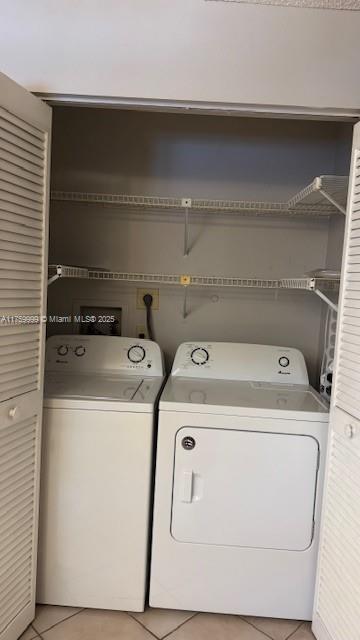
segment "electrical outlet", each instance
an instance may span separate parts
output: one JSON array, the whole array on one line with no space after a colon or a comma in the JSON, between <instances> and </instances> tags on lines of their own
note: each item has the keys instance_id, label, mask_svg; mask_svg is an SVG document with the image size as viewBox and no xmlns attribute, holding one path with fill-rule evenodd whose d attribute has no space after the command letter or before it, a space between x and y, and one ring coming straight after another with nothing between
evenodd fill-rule
<instances>
[{"instance_id":1,"label":"electrical outlet","mask_svg":"<svg viewBox=\"0 0 360 640\"><path fill-rule=\"evenodd\" d=\"M145 326L143 325L137 325L136 328L136 337L140 339L148 339L147 331Z\"/></svg>"},{"instance_id":2,"label":"electrical outlet","mask_svg":"<svg viewBox=\"0 0 360 640\"><path fill-rule=\"evenodd\" d=\"M141 288L136 289L136 309L145 309L145 305L143 301L144 294L151 294L153 298L152 309L157 310L159 309L159 289Z\"/></svg>"}]
</instances>

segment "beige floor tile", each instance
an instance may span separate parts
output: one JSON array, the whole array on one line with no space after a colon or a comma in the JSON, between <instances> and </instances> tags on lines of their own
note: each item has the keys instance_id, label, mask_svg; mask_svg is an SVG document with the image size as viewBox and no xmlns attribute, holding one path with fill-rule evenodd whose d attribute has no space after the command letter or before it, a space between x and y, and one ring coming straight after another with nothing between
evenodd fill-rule
<instances>
[{"instance_id":1,"label":"beige floor tile","mask_svg":"<svg viewBox=\"0 0 360 640\"><path fill-rule=\"evenodd\" d=\"M303 623L300 628L292 635L290 640L315 640L315 637L311 631L311 623Z\"/></svg>"},{"instance_id":2,"label":"beige floor tile","mask_svg":"<svg viewBox=\"0 0 360 640\"><path fill-rule=\"evenodd\" d=\"M245 617L244 619L261 631L267 634L274 640L286 640L289 636L292 633L299 627L300 623L299 621L288 620L268 618L254 617Z\"/></svg>"},{"instance_id":3,"label":"beige floor tile","mask_svg":"<svg viewBox=\"0 0 360 640\"><path fill-rule=\"evenodd\" d=\"M192 618L178 629L168 636L168 640L261 640L265 640L266 636L238 616L214 614L205 614L201 613Z\"/></svg>"},{"instance_id":4,"label":"beige floor tile","mask_svg":"<svg viewBox=\"0 0 360 640\"><path fill-rule=\"evenodd\" d=\"M160 639L174 630L180 625L194 615L194 612L163 609L148 608L144 613L135 613L131 612L131 615Z\"/></svg>"},{"instance_id":5,"label":"beige floor tile","mask_svg":"<svg viewBox=\"0 0 360 640\"><path fill-rule=\"evenodd\" d=\"M131 640L153 640L153 637L135 620L126 613L115 611L103 611L91 609L82 611L79 614L67 619L41 635L44 640L116 640L122 639Z\"/></svg>"},{"instance_id":6,"label":"beige floor tile","mask_svg":"<svg viewBox=\"0 0 360 640\"><path fill-rule=\"evenodd\" d=\"M61 621L73 615L82 609L78 609L80 608L67 607L44 605L37 605L36 610L36 616L33 625L34 629L39 633L41 633Z\"/></svg>"},{"instance_id":7,"label":"beige floor tile","mask_svg":"<svg viewBox=\"0 0 360 640\"><path fill-rule=\"evenodd\" d=\"M38 638L40 638L39 637L35 630L30 625L26 630L20 637L19 640L32 640Z\"/></svg>"}]
</instances>

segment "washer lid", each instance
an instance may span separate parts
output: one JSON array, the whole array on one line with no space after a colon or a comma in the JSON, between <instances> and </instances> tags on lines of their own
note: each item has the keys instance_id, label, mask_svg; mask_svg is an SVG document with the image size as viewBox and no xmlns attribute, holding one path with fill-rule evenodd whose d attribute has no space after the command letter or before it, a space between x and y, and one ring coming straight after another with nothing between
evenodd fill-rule
<instances>
[{"instance_id":1,"label":"washer lid","mask_svg":"<svg viewBox=\"0 0 360 640\"><path fill-rule=\"evenodd\" d=\"M168 411L182 411L228 415L250 415L255 415L271 417L282 412L282 418L307 419L321 421L328 421L328 406L311 386L297 384L293 385L264 383L260 382L226 381L222 380L196 379L170 377L166 385L160 400L160 409Z\"/></svg>"},{"instance_id":2,"label":"washer lid","mask_svg":"<svg viewBox=\"0 0 360 640\"><path fill-rule=\"evenodd\" d=\"M101 401L107 401L128 402L133 400L143 381L143 378L131 377L126 377L122 378L118 376L85 374L66 374L62 375L48 373L45 379L45 389L44 394L46 399L69 399Z\"/></svg>"}]
</instances>

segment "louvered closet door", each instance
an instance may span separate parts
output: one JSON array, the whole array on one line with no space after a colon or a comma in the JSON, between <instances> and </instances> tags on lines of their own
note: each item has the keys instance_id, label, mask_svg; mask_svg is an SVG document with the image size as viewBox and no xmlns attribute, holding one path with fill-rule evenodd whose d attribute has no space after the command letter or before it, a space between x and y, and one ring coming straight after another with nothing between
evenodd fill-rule
<instances>
[{"instance_id":1,"label":"louvered closet door","mask_svg":"<svg viewBox=\"0 0 360 640\"><path fill-rule=\"evenodd\" d=\"M4 76L0 74L0 640L15 640L34 617L38 508L44 341L45 324L40 320L45 312L47 257L47 225L48 176L51 109Z\"/></svg>"},{"instance_id":2,"label":"louvered closet door","mask_svg":"<svg viewBox=\"0 0 360 640\"><path fill-rule=\"evenodd\" d=\"M314 633L319 640L360 640L360 125L356 125L355 129L347 220L345 239L339 314L339 327L337 340L334 394L330 417L331 430L330 434L318 571L313 627Z\"/></svg>"}]
</instances>

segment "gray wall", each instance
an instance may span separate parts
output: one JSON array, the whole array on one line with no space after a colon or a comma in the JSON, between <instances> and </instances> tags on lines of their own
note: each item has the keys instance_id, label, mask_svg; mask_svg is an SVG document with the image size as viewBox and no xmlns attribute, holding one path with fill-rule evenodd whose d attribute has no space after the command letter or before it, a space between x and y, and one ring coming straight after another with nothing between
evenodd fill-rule
<instances>
[{"instance_id":1,"label":"gray wall","mask_svg":"<svg viewBox=\"0 0 360 640\"><path fill-rule=\"evenodd\" d=\"M347 159L342 140L351 137L351 127L329 123L249 119L85 109L61 108L55 109L52 170L52 189L82 191L283 201L317 175L334 172ZM328 221L292 219L272 219L191 214L191 255L182 257L183 223L180 215L122 212L96 206L54 202L51 207L50 262L100 267L114 270L272 278L301 276L308 270L329 265L328 244L330 227ZM298 347L305 353L312 380L315 384L321 353L322 302L310 293L257 290L191 290L189 295L190 315L184 320L182 316L182 293L181 289L162 287L160 291L160 308L154 314L156 337L166 353L169 364L179 342L189 339L257 342ZM123 334L136 336L136 327L144 324L144 312L136 309L134 286L80 281L61 281L51 286L49 292L49 312L63 314L78 310L80 303L123 305L124 313ZM72 331L73 327L51 325L49 332Z\"/></svg>"},{"instance_id":2,"label":"gray wall","mask_svg":"<svg viewBox=\"0 0 360 640\"><path fill-rule=\"evenodd\" d=\"M201 101L255 105L295 105L304 109L360 108L359 60L360 50L360 12L295 8L194 0L109 0L103 3L98 0L56 1L30 0L1 1L0 42L0 58L3 71L31 90L47 93L146 99Z\"/></svg>"}]
</instances>

